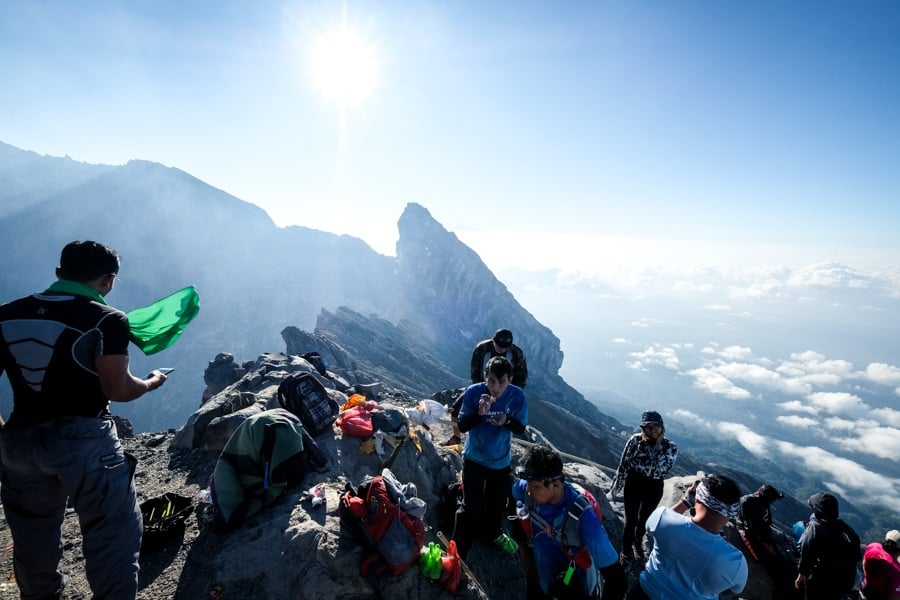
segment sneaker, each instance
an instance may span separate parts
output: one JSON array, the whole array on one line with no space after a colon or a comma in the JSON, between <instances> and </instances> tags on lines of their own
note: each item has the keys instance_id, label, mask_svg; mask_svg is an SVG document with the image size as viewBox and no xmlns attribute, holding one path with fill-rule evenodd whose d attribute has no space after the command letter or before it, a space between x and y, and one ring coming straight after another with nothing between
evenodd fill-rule
<instances>
[{"instance_id":1,"label":"sneaker","mask_svg":"<svg viewBox=\"0 0 900 600\"><path fill-rule=\"evenodd\" d=\"M512 539L509 535L503 533L493 540L494 543L505 552L509 554L515 554L518 550L518 545L516 541Z\"/></svg>"},{"instance_id":2,"label":"sneaker","mask_svg":"<svg viewBox=\"0 0 900 600\"><path fill-rule=\"evenodd\" d=\"M461 440L459 436L454 435L440 445L445 446L452 446L461 444Z\"/></svg>"}]
</instances>

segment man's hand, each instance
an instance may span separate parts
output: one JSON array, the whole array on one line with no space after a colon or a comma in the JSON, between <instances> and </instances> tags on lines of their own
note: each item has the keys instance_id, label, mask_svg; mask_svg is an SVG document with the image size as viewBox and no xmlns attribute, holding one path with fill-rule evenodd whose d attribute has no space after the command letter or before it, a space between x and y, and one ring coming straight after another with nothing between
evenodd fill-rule
<instances>
[{"instance_id":1,"label":"man's hand","mask_svg":"<svg viewBox=\"0 0 900 600\"><path fill-rule=\"evenodd\" d=\"M161 386L167 380L167 376L158 370L154 370L149 374L145 380L148 385L148 391L154 390Z\"/></svg>"},{"instance_id":2,"label":"man's hand","mask_svg":"<svg viewBox=\"0 0 900 600\"><path fill-rule=\"evenodd\" d=\"M483 416L489 412L494 401L494 398L487 394L482 394L479 401L478 410L480 416Z\"/></svg>"}]
</instances>

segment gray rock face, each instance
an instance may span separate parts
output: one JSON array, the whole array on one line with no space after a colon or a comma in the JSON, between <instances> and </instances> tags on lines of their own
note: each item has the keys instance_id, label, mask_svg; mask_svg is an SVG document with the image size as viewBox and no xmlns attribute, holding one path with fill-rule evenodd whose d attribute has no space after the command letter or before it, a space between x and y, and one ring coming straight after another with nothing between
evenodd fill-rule
<instances>
[{"instance_id":1,"label":"gray rock face","mask_svg":"<svg viewBox=\"0 0 900 600\"><path fill-rule=\"evenodd\" d=\"M490 337L497 328L506 327L513 331L516 343L525 351L531 372L538 376L557 375L563 359L559 339L547 328L521 307L504 285L498 281L478 256L436 221L424 207L409 203L397 223L400 235L397 247L399 285L404 291L404 313L410 321L420 324L428 346L458 354L460 348L471 349L479 342ZM468 374L469 356L462 355L449 365L462 374Z\"/></svg>"},{"instance_id":2,"label":"gray rock face","mask_svg":"<svg viewBox=\"0 0 900 600\"><path fill-rule=\"evenodd\" d=\"M217 355L209 364L204 373L204 382L207 386L202 396L201 403L207 402L207 400L238 380L243 376L244 370L240 364L235 363L234 356L230 353L224 352Z\"/></svg>"}]
</instances>

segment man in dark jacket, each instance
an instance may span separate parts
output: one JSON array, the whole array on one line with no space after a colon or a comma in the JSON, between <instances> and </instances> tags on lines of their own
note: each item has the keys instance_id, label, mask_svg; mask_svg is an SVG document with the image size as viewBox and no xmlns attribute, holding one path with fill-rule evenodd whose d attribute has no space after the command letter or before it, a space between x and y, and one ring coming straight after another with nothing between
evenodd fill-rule
<instances>
[{"instance_id":1,"label":"man in dark jacket","mask_svg":"<svg viewBox=\"0 0 900 600\"><path fill-rule=\"evenodd\" d=\"M862 557L859 538L855 531L839 517L838 498L828 493L820 492L810 497L808 502L813 511L806 529L799 542L800 552L799 573L795 581L795 587L799 589L805 584L805 600L840 600L854 587L857 566Z\"/></svg>"},{"instance_id":2,"label":"man in dark jacket","mask_svg":"<svg viewBox=\"0 0 900 600\"><path fill-rule=\"evenodd\" d=\"M507 359L513 367L513 375L510 382L520 388L525 388L528 373L525 355L521 348L513 343L513 333L508 329L498 329L491 338L483 341L476 345L471 358L470 373L472 384L482 383L485 379L485 369L489 360L499 356ZM450 414L453 427L453 435L442 445L449 446L461 444L461 433L458 426L458 416L462 403L462 394L460 394L450 408Z\"/></svg>"},{"instance_id":3,"label":"man in dark jacket","mask_svg":"<svg viewBox=\"0 0 900 600\"><path fill-rule=\"evenodd\" d=\"M480 342L475 348L472 354L470 369L470 376L473 384L484 381L485 366L490 359L497 356L503 356L513 365L513 376L511 382L515 385L524 389L526 385L527 375L527 365L524 353L521 348L513 343L513 333L508 329L498 329L490 339Z\"/></svg>"}]
</instances>

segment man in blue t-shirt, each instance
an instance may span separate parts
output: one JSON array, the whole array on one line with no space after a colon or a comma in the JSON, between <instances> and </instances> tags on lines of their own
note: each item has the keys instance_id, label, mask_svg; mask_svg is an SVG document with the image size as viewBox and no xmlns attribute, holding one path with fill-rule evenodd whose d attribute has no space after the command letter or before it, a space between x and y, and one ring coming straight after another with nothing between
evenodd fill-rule
<instances>
[{"instance_id":1,"label":"man in blue t-shirt","mask_svg":"<svg viewBox=\"0 0 900 600\"><path fill-rule=\"evenodd\" d=\"M509 496L512 433L522 434L525 430L528 416L525 395L522 389L510 383L513 371L511 363L502 357L495 357L487 363L484 382L471 385L466 390L459 416L459 426L462 432L468 432L463 452L464 459L462 477L464 500L457 514L454 536L460 556L465 558L477 533L494 543L508 553L516 553L518 544L502 531L506 502Z\"/></svg>"},{"instance_id":2,"label":"man in blue t-shirt","mask_svg":"<svg viewBox=\"0 0 900 600\"><path fill-rule=\"evenodd\" d=\"M647 522L647 531L653 536L654 544L645 568L627 596L629 600L716 600L723 591L738 593L744 589L748 575L748 565L742 553L721 537L720 533L730 519L735 518L740 506L741 491L735 481L725 476L710 475L691 486L685 496L670 508L660 507L652 512Z\"/></svg>"},{"instance_id":3,"label":"man in blue t-shirt","mask_svg":"<svg viewBox=\"0 0 900 600\"><path fill-rule=\"evenodd\" d=\"M582 493L565 481L562 461L559 454L550 448L542 446L533 446L525 458L520 479L513 484L512 496L524 506L519 522L531 541L532 553L523 553L523 559L533 563L541 593L534 589L533 578L529 578L529 597L580 599L596 598L599 591L598 569L603 576L603 600L621 600L625 595L627 580L616 550L611 543L603 525L586 499L576 503ZM577 524L573 524L572 518L577 518Z\"/></svg>"}]
</instances>

